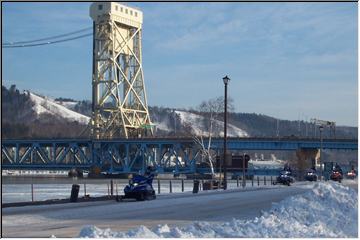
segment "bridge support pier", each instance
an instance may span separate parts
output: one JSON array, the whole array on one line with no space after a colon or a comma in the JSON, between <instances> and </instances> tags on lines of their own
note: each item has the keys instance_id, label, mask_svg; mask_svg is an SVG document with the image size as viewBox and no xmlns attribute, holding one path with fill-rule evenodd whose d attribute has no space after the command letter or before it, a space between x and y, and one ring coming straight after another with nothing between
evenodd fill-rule
<instances>
[{"instance_id":1,"label":"bridge support pier","mask_svg":"<svg viewBox=\"0 0 360 240\"><path fill-rule=\"evenodd\" d=\"M315 148L308 149L302 148L301 148L296 151L297 161L297 166L299 173L299 177L298 175L299 180L303 180L305 172L309 168L317 166L318 162L320 158L320 150Z\"/></svg>"}]
</instances>

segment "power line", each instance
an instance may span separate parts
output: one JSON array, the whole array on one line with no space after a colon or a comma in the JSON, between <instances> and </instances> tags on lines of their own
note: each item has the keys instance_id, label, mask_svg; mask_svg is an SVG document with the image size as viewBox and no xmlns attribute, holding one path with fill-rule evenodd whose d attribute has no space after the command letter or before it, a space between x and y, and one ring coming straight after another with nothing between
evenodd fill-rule
<instances>
[{"instance_id":1,"label":"power line","mask_svg":"<svg viewBox=\"0 0 360 240\"><path fill-rule=\"evenodd\" d=\"M14 48L29 47L33 47L45 45L49 45L58 43L70 41L86 37L93 35L92 33L87 33L89 34L86 34L70 38L68 38L60 40L52 41L41 43L28 44L14 45L2 45L2 48Z\"/></svg>"},{"instance_id":2,"label":"power line","mask_svg":"<svg viewBox=\"0 0 360 240\"><path fill-rule=\"evenodd\" d=\"M60 38L72 35L86 31L91 29L91 27L87 27L89 28L86 28L71 32L59 35L49 37L38 39L31 40L25 41L11 42L7 42L2 44L3 46L6 45L11 45L26 44L48 40Z\"/></svg>"}]
</instances>

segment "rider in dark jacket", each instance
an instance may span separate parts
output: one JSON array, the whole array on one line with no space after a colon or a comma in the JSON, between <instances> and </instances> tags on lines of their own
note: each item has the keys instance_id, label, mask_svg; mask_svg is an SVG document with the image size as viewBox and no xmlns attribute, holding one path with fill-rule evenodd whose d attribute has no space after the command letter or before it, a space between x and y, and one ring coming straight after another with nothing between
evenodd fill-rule
<instances>
[{"instance_id":1,"label":"rider in dark jacket","mask_svg":"<svg viewBox=\"0 0 360 240\"><path fill-rule=\"evenodd\" d=\"M145 172L144 176L148 178L153 178L154 177L153 168L154 167L148 166Z\"/></svg>"},{"instance_id":2,"label":"rider in dark jacket","mask_svg":"<svg viewBox=\"0 0 360 240\"><path fill-rule=\"evenodd\" d=\"M334 171L337 171L341 173L342 175L343 173L341 168L336 162L335 168L334 166Z\"/></svg>"},{"instance_id":3,"label":"rider in dark jacket","mask_svg":"<svg viewBox=\"0 0 360 240\"><path fill-rule=\"evenodd\" d=\"M291 175L292 173L292 171L289 164L285 164L284 167L284 169L282 170L290 172Z\"/></svg>"}]
</instances>

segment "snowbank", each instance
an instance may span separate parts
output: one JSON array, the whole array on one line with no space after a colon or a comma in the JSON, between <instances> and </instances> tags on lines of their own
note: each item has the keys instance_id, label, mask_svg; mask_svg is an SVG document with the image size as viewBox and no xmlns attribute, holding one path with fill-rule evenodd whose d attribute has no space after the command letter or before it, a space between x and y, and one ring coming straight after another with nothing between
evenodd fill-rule
<instances>
[{"instance_id":1,"label":"snowbank","mask_svg":"<svg viewBox=\"0 0 360 240\"><path fill-rule=\"evenodd\" d=\"M195 222L186 226L176 227L171 227L167 225L160 225L154 228L150 229L144 226L133 229L125 233L112 231L111 229L101 229L94 226L85 226L80 232L79 237L101 238L120 237L128 238L132 237L139 238L155 238L159 237L172 238L185 237L195 238L204 237L208 238L221 237L254 237L258 238L277 237L287 238L292 237L302 238L323 237L357 237L358 233L358 214L357 194L353 189L333 182L317 183L312 190L300 195L290 197L278 203L274 204L268 212L264 212L261 217L250 220L240 220L234 219L228 222L217 223L205 222Z\"/></svg>"}]
</instances>

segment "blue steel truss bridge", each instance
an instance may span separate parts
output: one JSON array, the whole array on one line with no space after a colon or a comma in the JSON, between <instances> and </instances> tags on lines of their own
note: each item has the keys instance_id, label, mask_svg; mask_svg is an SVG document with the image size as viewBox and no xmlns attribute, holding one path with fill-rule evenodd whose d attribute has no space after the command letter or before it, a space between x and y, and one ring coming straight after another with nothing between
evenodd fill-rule
<instances>
[{"instance_id":1,"label":"blue steel truss bridge","mask_svg":"<svg viewBox=\"0 0 360 240\"><path fill-rule=\"evenodd\" d=\"M194 173L203 171L207 172L210 169L203 169L199 168L199 163L203 161L201 154L201 147L191 138L144 138L142 139L121 139L101 140L79 139L50 139L28 140L3 140L1 144L2 151L2 169L21 170L69 170L75 168L81 169L86 171L94 167L98 167L103 171L109 173L131 173L144 172L148 165L155 167L158 173ZM289 151L308 150L318 150L321 146L319 139L283 138L228 138L228 148L231 152L257 150ZM358 139L323 139L322 146L323 149L343 150L357 150L358 146ZM219 156L223 150L223 138L213 138L211 142L211 147ZM207 139L203 142L207 145Z\"/></svg>"}]
</instances>

